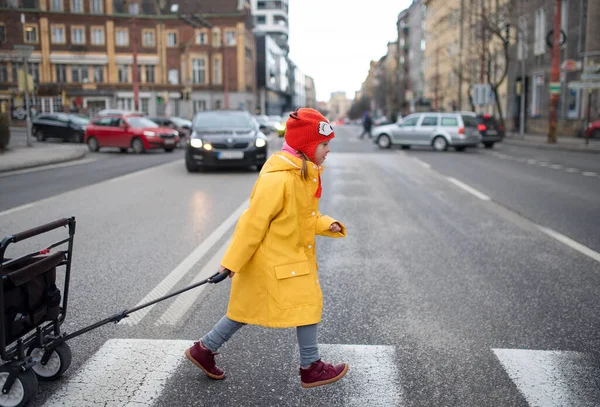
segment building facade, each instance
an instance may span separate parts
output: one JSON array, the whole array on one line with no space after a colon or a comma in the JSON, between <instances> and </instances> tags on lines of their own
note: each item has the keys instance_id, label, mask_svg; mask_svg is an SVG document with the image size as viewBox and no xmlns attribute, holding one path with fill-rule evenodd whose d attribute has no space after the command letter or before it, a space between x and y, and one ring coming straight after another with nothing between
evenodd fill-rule
<instances>
[{"instance_id":1,"label":"building facade","mask_svg":"<svg viewBox=\"0 0 600 407\"><path fill-rule=\"evenodd\" d=\"M206 8L201 18L186 14L186 2L180 2L178 12L171 12L170 2L164 2L164 9L158 11L153 0L132 1L135 8L127 10L121 0L2 0L0 6L0 96L14 106L22 105L23 98L17 87L18 71L22 66L22 58L15 46L32 46L28 59L29 71L34 80L33 104L37 112L76 111L91 114L105 108L134 109L134 76L137 72L139 109L149 114L166 114L191 117L195 111L207 109L236 108L253 109L255 104L255 47L249 5L239 1L193 2L187 8L196 10ZM134 65L134 54L137 61L137 70ZM134 18L130 12L138 12Z\"/></svg>"},{"instance_id":2,"label":"building facade","mask_svg":"<svg viewBox=\"0 0 600 407\"><path fill-rule=\"evenodd\" d=\"M276 41L277 45L287 53L289 52L288 35L289 37L289 0L251 0L251 7L254 18L255 33L267 34Z\"/></svg>"}]
</instances>

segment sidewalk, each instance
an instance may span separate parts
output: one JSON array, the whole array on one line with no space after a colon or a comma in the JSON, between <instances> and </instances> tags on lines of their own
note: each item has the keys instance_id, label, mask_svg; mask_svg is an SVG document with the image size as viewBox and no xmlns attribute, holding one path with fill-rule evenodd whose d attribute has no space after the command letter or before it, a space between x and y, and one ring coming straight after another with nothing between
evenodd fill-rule
<instances>
[{"instance_id":1,"label":"sidewalk","mask_svg":"<svg viewBox=\"0 0 600 407\"><path fill-rule=\"evenodd\" d=\"M558 137L556 144L548 144L546 135L529 134L525 133L523 137L518 133L507 132L503 142L508 145L522 146L526 147L544 149L591 153L600 154L600 140L594 139L590 139L589 144L585 145L586 141L584 138L566 137Z\"/></svg>"},{"instance_id":2,"label":"sidewalk","mask_svg":"<svg viewBox=\"0 0 600 407\"><path fill-rule=\"evenodd\" d=\"M27 148L25 132L21 129L16 129L11 126L11 139L6 151L0 155L0 173L59 163L81 159L87 154L88 150L87 146L83 144L63 143L59 141L39 142L32 138L31 141L32 146Z\"/></svg>"}]
</instances>

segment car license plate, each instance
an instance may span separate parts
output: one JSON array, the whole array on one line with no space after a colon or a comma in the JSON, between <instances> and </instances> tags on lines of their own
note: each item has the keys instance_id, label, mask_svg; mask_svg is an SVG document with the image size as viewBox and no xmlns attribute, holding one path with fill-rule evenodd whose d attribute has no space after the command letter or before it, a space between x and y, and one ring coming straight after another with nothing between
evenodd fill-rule
<instances>
[{"instance_id":1,"label":"car license plate","mask_svg":"<svg viewBox=\"0 0 600 407\"><path fill-rule=\"evenodd\" d=\"M244 152L242 151L221 151L217 154L218 159L243 159L244 157Z\"/></svg>"},{"instance_id":2,"label":"car license plate","mask_svg":"<svg viewBox=\"0 0 600 407\"><path fill-rule=\"evenodd\" d=\"M497 131L495 130L487 130L487 135L497 135Z\"/></svg>"},{"instance_id":3,"label":"car license plate","mask_svg":"<svg viewBox=\"0 0 600 407\"><path fill-rule=\"evenodd\" d=\"M171 145L175 144L175 140L171 139L166 139L165 141L164 139L164 144L167 145Z\"/></svg>"}]
</instances>

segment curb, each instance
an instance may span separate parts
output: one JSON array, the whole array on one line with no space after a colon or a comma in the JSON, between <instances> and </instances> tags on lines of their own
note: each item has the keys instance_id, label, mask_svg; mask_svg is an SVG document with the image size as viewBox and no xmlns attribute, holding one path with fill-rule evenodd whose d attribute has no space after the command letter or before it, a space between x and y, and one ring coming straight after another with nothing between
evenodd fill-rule
<instances>
[{"instance_id":1,"label":"curb","mask_svg":"<svg viewBox=\"0 0 600 407\"><path fill-rule=\"evenodd\" d=\"M600 148L591 147L585 147L585 145L577 146L570 146L563 144L558 143L553 145L536 143L523 140L512 140L508 138L504 138L503 143L511 145L521 146L533 148L537 149L550 150L554 150L576 152L586 153L593 154L600 154Z\"/></svg>"},{"instance_id":2,"label":"curb","mask_svg":"<svg viewBox=\"0 0 600 407\"><path fill-rule=\"evenodd\" d=\"M81 151L77 151L67 156L59 158L44 160L33 161L5 168L0 167L0 173L6 173L21 170L34 168L43 166L56 164L73 161L79 160L83 158L87 155L87 151L83 150Z\"/></svg>"}]
</instances>

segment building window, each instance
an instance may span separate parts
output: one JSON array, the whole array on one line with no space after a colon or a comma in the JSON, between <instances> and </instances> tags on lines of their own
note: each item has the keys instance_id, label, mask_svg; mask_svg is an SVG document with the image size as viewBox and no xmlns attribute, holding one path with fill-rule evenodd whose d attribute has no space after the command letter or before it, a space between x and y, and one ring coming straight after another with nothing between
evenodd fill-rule
<instances>
[{"instance_id":1,"label":"building window","mask_svg":"<svg viewBox=\"0 0 600 407\"><path fill-rule=\"evenodd\" d=\"M531 117L537 117L542 115L541 108L542 98L542 94L544 86L544 76L543 72L538 74L534 74L533 79L533 93L531 103Z\"/></svg>"},{"instance_id":2,"label":"building window","mask_svg":"<svg viewBox=\"0 0 600 407\"><path fill-rule=\"evenodd\" d=\"M260 16L256 16L256 24L266 24L267 20L266 16L262 15L258 15Z\"/></svg>"},{"instance_id":3,"label":"building window","mask_svg":"<svg viewBox=\"0 0 600 407\"><path fill-rule=\"evenodd\" d=\"M118 68L118 82L121 83L128 83L129 81L129 66L127 65L118 65L117 70Z\"/></svg>"},{"instance_id":4,"label":"building window","mask_svg":"<svg viewBox=\"0 0 600 407\"><path fill-rule=\"evenodd\" d=\"M88 78L88 66L82 65L72 65L71 68L71 81L75 83L81 82L82 83L88 83L89 79Z\"/></svg>"},{"instance_id":5,"label":"building window","mask_svg":"<svg viewBox=\"0 0 600 407\"><path fill-rule=\"evenodd\" d=\"M149 98L140 98L140 106L141 111L147 114L149 114Z\"/></svg>"},{"instance_id":6,"label":"building window","mask_svg":"<svg viewBox=\"0 0 600 407\"><path fill-rule=\"evenodd\" d=\"M116 45L119 46L128 46L129 44L129 36L128 29L126 28L117 28L116 31Z\"/></svg>"},{"instance_id":7,"label":"building window","mask_svg":"<svg viewBox=\"0 0 600 407\"><path fill-rule=\"evenodd\" d=\"M91 43L94 45L104 45L105 43L105 34L104 27L92 27L91 30Z\"/></svg>"},{"instance_id":8,"label":"building window","mask_svg":"<svg viewBox=\"0 0 600 407\"><path fill-rule=\"evenodd\" d=\"M236 44L236 32L231 30L229 30L225 32L225 36L226 44L231 46Z\"/></svg>"},{"instance_id":9,"label":"building window","mask_svg":"<svg viewBox=\"0 0 600 407\"><path fill-rule=\"evenodd\" d=\"M179 84L179 71L176 69L170 69L168 72L168 83L171 84L175 85Z\"/></svg>"},{"instance_id":10,"label":"building window","mask_svg":"<svg viewBox=\"0 0 600 407\"><path fill-rule=\"evenodd\" d=\"M207 44L207 33L204 31L198 31L196 34L196 44L198 45L202 45Z\"/></svg>"},{"instance_id":11,"label":"building window","mask_svg":"<svg viewBox=\"0 0 600 407\"><path fill-rule=\"evenodd\" d=\"M134 110L134 106L133 99L131 98L118 98L117 101L117 108L123 110Z\"/></svg>"},{"instance_id":12,"label":"building window","mask_svg":"<svg viewBox=\"0 0 600 407\"><path fill-rule=\"evenodd\" d=\"M155 83L155 69L154 65L146 65L145 68L145 73L146 83Z\"/></svg>"},{"instance_id":13,"label":"building window","mask_svg":"<svg viewBox=\"0 0 600 407\"><path fill-rule=\"evenodd\" d=\"M59 83L66 83L67 79L66 78L66 65L64 64L57 64L55 65L56 77L56 82Z\"/></svg>"},{"instance_id":14,"label":"building window","mask_svg":"<svg viewBox=\"0 0 600 407\"><path fill-rule=\"evenodd\" d=\"M206 62L204 58L198 59L192 59L192 82L195 84L199 84L203 85L206 84Z\"/></svg>"},{"instance_id":15,"label":"building window","mask_svg":"<svg viewBox=\"0 0 600 407\"><path fill-rule=\"evenodd\" d=\"M66 42L65 37L65 26L63 25L51 25L51 42L54 44L63 44Z\"/></svg>"},{"instance_id":16,"label":"building window","mask_svg":"<svg viewBox=\"0 0 600 407\"><path fill-rule=\"evenodd\" d=\"M218 28L214 28L212 34L212 45L215 47L219 47L221 44L221 34L219 29Z\"/></svg>"},{"instance_id":17,"label":"building window","mask_svg":"<svg viewBox=\"0 0 600 407\"><path fill-rule=\"evenodd\" d=\"M71 0L71 9L70 9L72 13L83 13L83 0Z\"/></svg>"},{"instance_id":18,"label":"building window","mask_svg":"<svg viewBox=\"0 0 600 407\"><path fill-rule=\"evenodd\" d=\"M534 55L542 55L545 53L546 41L546 10L543 8L538 8L535 13L535 34Z\"/></svg>"},{"instance_id":19,"label":"building window","mask_svg":"<svg viewBox=\"0 0 600 407\"><path fill-rule=\"evenodd\" d=\"M8 82L8 72L7 65L5 64L0 64L0 82Z\"/></svg>"},{"instance_id":20,"label":"building window","mask_svg":"<svg viewBox=\"0 0 600 407\"><path fill-rule=\"evenodd\" d=\"M221 100L215 100L214 103L214 109L219 110L222 108L222 104Z\"/></svg>"},{"instance_id":21,"label":"building window","mask_svg":"<svg viewBox=\"0 0 600 407\"><path fill-rule=\"evenodd\" d=\"M74 44L80 45L85 44L85 27L81 26L73 26L75 27L71 27L71 43Z\"/></svg>"},{"instance_id":22,"label":"building window","mask_svg":"<svg viewBox=\"0 0 600 407\"><path fill-rule=\"evenodd\" d=\"M31 24L25 24L24 27L24 42L27 43L38 43L39 38L38 37L38 29L37 25Z\"/></svg>"},{"instance_id":23,"label":"building window","mask_svg":"<svg viewBox=\"0 0 600 407\"><path fill-rule=\"evenodd\" d=\"M103 0L91 0L91 13L94 14L102 14L103 12Z\"/></svg>"},{"instance_id":24,"label":"building window","mask_svg":"<svg viewBox=\"0 0 600 407\"><path fill-rule=\"evenodd\" d=\"M221 63L221 59L217 57L216 56L213 62L213 79L214 79L213 83L216 84L221 84L222 82L221 68L222 69Z\"/></svg>"},{"instance_id":25,"label":"building window","mask_svg":"<svg viewBox=\"0 0 600 407\"><path fill-rule=\"evenodd\" d=\"M63 0L51 0L50 9L52 11L58 12L62 12L63 10Z\"/></svg>"},{"instance_id":26,"label":"building window","mask_svg":"<svg viewBox=\"0 0 600 407\"><path fill-rule=\"evenodd\" d=\"M94 66L93 70L94 74L94 82L97 83L103 83L104 81L104 66L100 66Z\"/></svg>"},{"instance_id":27,"label":"building window","mask_svg":"<svg viewBox=\"0 0 600 407\"><path fill-rule=\"evenodd\" d=\"M177 45L177 32L175 31L171 31L167 32L167 46L170 47L176 47Z\"/></svg>"},{"instance_id":28,"label":"building window","mask_svg":"<svg viewBox=\"0 0 600 407\"><path fill-rule=\"evenodd\" d=\"M154 30L144 29L142 32L142 36L143 40L142 41L142 45L145 47L154 47L155 45L155 32Z\"/></svg>"},{"instance_id":29,"label":"building window","mask_svg":"<svg viewBox=\"0 0 600 407\"><path fill-rule=\"evenodd\" d=\"M0 24L0 43L2 43L6 42L6 28L4 24Z\"/></svg>"}]
</instances>

